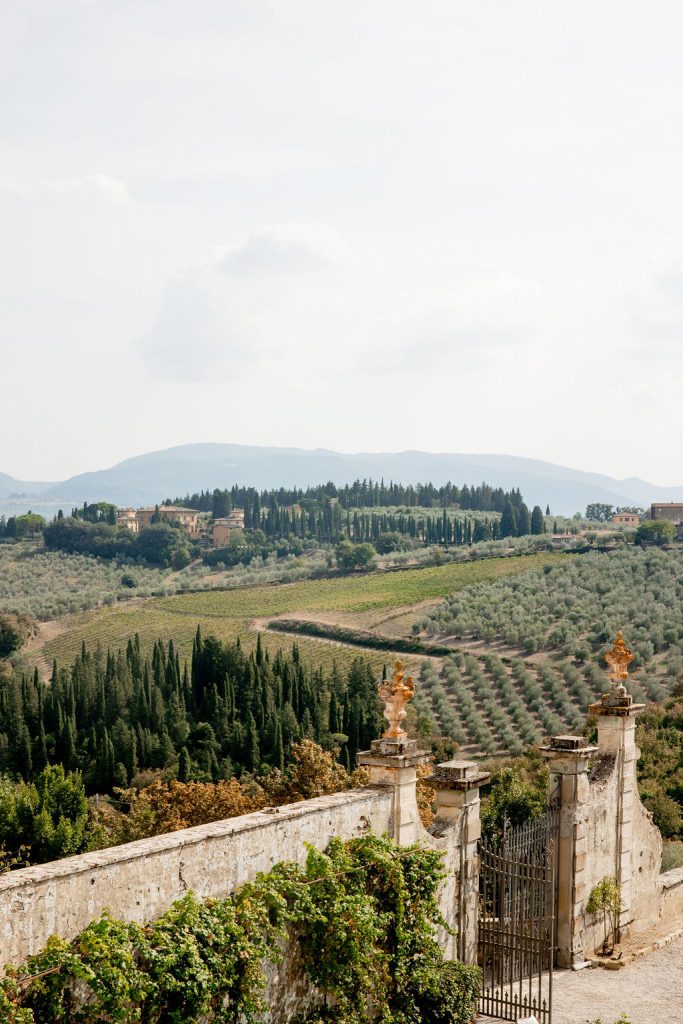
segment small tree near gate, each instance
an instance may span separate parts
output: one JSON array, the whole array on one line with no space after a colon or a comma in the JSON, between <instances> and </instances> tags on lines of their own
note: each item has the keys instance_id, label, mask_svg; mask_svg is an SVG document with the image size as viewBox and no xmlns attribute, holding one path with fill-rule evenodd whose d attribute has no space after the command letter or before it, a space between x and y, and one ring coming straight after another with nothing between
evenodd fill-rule
<instances>
[{"instance_id":1,"label":"small tree near gate","mask_svg":"<svg viewBox=\"0 0 683 1024\"><path fill-rule=\"evenodd\" d=\"M611 949L609 942L611 935L616 942L616 933L618 918L622 908L621 897L621 887L614 877L606 876L592 889L586 908L587 913L593 915L602 912L605 931L605 935L602 946L602 955L606 956L610 954L613 948L613 943Z\"/></svg>"}]
</instances>

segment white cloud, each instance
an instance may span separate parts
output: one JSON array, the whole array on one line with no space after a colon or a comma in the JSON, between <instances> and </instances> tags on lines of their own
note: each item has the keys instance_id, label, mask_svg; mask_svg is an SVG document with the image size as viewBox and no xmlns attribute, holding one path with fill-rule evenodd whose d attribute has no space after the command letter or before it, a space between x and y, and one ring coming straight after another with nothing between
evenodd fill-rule
<instances>
[{"instance_id":1,"label":"white cloud","mask_svg":"<svg viewBox=\"0 0 683 1024\"><path fill-rule=\"evenodd\" d=\"M131 197L126 183L120 179L104 174L93 174L77 177L29 180L7 175L0 175L0 191L14 195L28 201L61 196L95 200L114 205L125 205L131 203Z\"/></svg>"},{"instance_id":2,"label":"white cloud","mask_svg":"<svg viewBox=\"0 0 683 1024\"><path fill-rule=\"evenodd\" d=\"M283 385L306 391L310 382L336 378L353 368L404 375L435 368L450 369L465 354L470 371L496 351L520 351L536 341L541 317L541 289L534 281L523 279L498 266L486 265L456 280L450 287L397 288L380 270L370 268L325 225L284 224L258 229L240 243L212 247L197 261L187 266L166 292L157 320L138 346L151 369L170 379L208 380L217 373L246 374L256 369L276 374Z\"/></svg>"},{"instance_id":3,"label":"white cloud","mask_svg":"<svg viewBox=\"0 0 683 1024\"><path fill-rule=\"evenodd\" d=\"M4 193L16 197L27 199L31 197L33 190L29 185L17 178L9 175L0 175L0 193Z\"/></svg>"},{"instance_id":4,"label":"white cloud","mask_svg":"<svg viewBox=\"0 0 683 1024\"><path fill-rule=\"evenodd\" d=\"M643 271L639 280L632 288L626 298L636 333L636 341L631 347L633 354L642 353L661 358L674 357L681 360L683 336L683 255L668 253L649 257L647 270Z\"/></svg>"},{"instance_id":5,"label":"white cloud","mask_svg":"<svg viewBox=\"0 0 683 1024\"><path fill-rule=\"evenodd\" d=\"M193 263L189 264L167 288L159 314L150 331L137 344L150 368L166 378L182 380L209 380L218 372L228 375L243 374L250 365L286 361L289 352L311 356L329 332L342 296L334 281L343 247L330 230L321 225L286 224L258 229L242 242L212 247ZM312 288L308 277L313 271L321 276Z\"/></svg>"},{"instance_id":6,"label":"white cloud","mask_svg":"<svg viewBox=\"0 0 683 1024\"><path fill-rule=\"evenodd\" d=\"M523 279L501 267L485 265L455 281L450 288L420 290L400 296L397 304L368 328L370 358L367 364L369 369L394 372L444 370L457 366L460 372L469 372L492 357L493 353L513 353L518 359L520 350L530 348L538 341L543 318L541 287L535 281ZM391 360L387 360L386 352L391 352Z\"/></svg>"},{"instance_id":7,"label":"white cloud","mask_svg":"<svg viewBox=\"0 0 683 1024\"><path fill-rule=\"evenodd\" d=\"M345 257L345 249L337 236L327 227L320 224L304 225L290 224L266 226L254 232L244 242L228 246L221 261L222 268L229 274L251 274L255 275L278 274L291 275L327 269L339 264Z\"/></svg>"},{"instance_id":8,"label":"white cloud","mask_svg":"<svg viewBox=\"0 0 683 1024\"><path fill-rule=\"evenodd\" d=\"M149 332L139 340L139 348L145 359L158 376L183 381L211 379L218 364L228 371L235 371L249 355L246 325L232 323L229 312L211 292L211 288L200 280L184 277L167 288L159 314Z\"/></svg>"},{"instance_id":9,"label":"white cloud","mask_svg":"<svg viewBox=\"0 0 683 1024\"><path fill-rule=\"evenodd\" d=\"M88 198L95 198L118 205L126 204L132 201L126 183L117 178L102 174L92 174L86 176L62 179L55 179L46 181L41 185L46 191L59 194Z\"/></svg>"}]
</instances>

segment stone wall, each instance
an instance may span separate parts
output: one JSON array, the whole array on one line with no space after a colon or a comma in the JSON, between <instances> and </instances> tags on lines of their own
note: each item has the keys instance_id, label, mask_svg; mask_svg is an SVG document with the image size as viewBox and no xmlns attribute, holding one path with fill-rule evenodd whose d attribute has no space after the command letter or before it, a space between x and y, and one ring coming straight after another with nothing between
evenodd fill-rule
<instances>
[{"instance_id":1,"label":"stone wall","mask_svg":"<svg viewBox=\"0 0 683 1024\"><path fill-rule=\"evenodd\" d=\"M478 878L479 784L487 779L470 762L451 762L440 766L434 782L437 792L437 817L431 832L421 825L416 802L416 766L425 756L415 752L394 756L368 754L365 759L373 783L369 787L271 809L9 873L0 878L0 965L21 963L27 956L42 949L52 933L70 940L107 908L114 916L141 923L156 919L189 890L200 898L223 897L249 879L283 861L305 863L308 844L323 850L334 835L347 839L368 832L388 834L401 844L417 842L442 851L447 874L439 897L442 916L457 934L440 936L446 957L476 960ZM308 985L294 944L290 944L279 967L267 968L269 1021L278 1024L315 1003L316 994Z\"/></svg>"},{"instance_id":2,"label":"stone wall","mask_svg":"<svg viewBox=\"0 0 683 1024\"><path fill-rule=\"evenodd\" d=\"M664 930L673 931L679 928L683 928L683 867L660 874L657 880L659 914L656 922Z\"/></svg>"},{"instance_id":3,"label":"stone wall","mask_svg":"<svg viewBox=\"0 0 683 1024\"><path fill-rule=\"evenodd\" d=\"M622 886L628 890L620 923L621 938L625 939L634 931L648 927L658 919L660 904L660 890L658 883L661 861L661 835L653 823L651 814L642 806L634 779L624 778L624 765L620 756L611 752L601 751L592 763L586 807L586 851L585 896L586 901L594 886L607 876L621 878ZM595 919L584 914L583 943L585 956L589 958L604 940L602 917ZM625 818L623 812L623 788L632 795ZM627 771L635 771L635 762Z\"/></svg>"},{"instance_id":4,"label":"stone wall","mask_svg":"<svg viewBox=\"0 0 683 1024\"><path fill-rule=\"evenodd\" d=\"M223 897L241 884L280 861L305 862L307 842L323 850L333 835L349 838L370 831L380 834L392 831L392 794L388 789L355 790L233 818L47 864L16 870L0 877L0 965L19 962L43 948L51 934L71 939L106 908L116 916L141 923L156 919L188 890L201 898Z\"/></svg>"}]
</instances>

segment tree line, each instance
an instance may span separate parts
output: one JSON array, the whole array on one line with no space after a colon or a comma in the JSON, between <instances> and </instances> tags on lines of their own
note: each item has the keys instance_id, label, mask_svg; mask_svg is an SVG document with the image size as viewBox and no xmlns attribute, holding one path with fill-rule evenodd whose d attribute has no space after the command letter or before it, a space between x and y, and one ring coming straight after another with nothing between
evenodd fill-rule
<instances>
[{"instance_id":1,"label":"tree line","mask_svg":"<svg viewBox=\"0 0 683 1024\"><path fill-rule=\"evenodd\" d=\"M23 515L6 517L4 515L0 516L0 540L16 540L38 536L42 533L46 525L46 521L43 516L30 511Z\"/></svg>"},{"instance_id":2,"label":"tree line","mask_svg":"<svg viewBox=\"0 0 683 1024\"><path fill-rule=\"evenodd\" d=\"M91 520L58 515L53 521L45 526L43 533L45 548L59 550L72 554L81 554L107 559L131 560L180 569L190 562L192 554L186 531L182 527L167 523L154 523L136 534L124 527L112 525L104 519L95 522Z\"/></svg>"},{"instance_id":3,"label":"tree line","mask_svg":"<svg viewBox=\"0 0 683 1024\"><path fill-rule=\"evenodd\" d=\"M370 665L363 659L355 660L345 675L335 669L329 674L302 664L296 643L288 655L280 651L272 658L258 640L256 651L246 656L239 643L224 644L212 637L203 638L198 628L190 660L182 665L173 642L155 642L150 657L143 656L138 635L128 642L126 649L104 653L83 648L70 668L55 666L48 686L36 674L0 681L0 770L30 782L49 765L62 765L66 772L81 770L87 792L111 793L114 787L126 787L138 773L150 769L166 769L181 780L219 781L243 774L284 768L293 742L311 738L327 749L339 748L341 764L351 767L357 753L381 733L382 714Z\"/></svg>"},{"instance_id":4,"label":"tree line","mask_svg":"<svg viewBox=\"0 0 683 1024\"><path fill-rule=\"evenodd\" d=\"M216 518L227 515L232 508L255 509L299 505L308 510L322 505L326 500L333 499L345 510L364 508L378 508L402 506L419 508L448 507L474 511L503 512L507 499L517 508L522 504L522 495L517 487L508 492L485 484L458 487L450 482L440 487L430 483L411 485L379 482L368 479L341 486L330 482L306 488L279 488L259 491L255 488L236 485L228 489L204 490L180 497L166 499L163 503L167 505L179 505L210 513Z\"/></svg>"}]
</instances>

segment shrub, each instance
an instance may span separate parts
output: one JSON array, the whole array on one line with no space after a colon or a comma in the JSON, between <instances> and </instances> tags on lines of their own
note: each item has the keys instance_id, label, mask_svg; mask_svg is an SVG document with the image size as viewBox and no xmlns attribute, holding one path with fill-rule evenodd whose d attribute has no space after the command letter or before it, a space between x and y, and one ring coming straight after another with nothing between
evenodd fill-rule
<instances>
[{"instance_id":1,"label":"shrub","mask_svg":"<svg viewBox=\"0 0 683 1024\"><path fill-rule=\"evenodd\" d=\"M606 875L592 890L586 906L586 912L592 916L602 912L605 931L602 948L603 954L607 953L610 937L613 935L615 942L619 915L622 909L621 894L621 888L616 879Z\"/></svg>"},{"instance_id":2,"label":"shrub","mask_svg":"<svg viewBox=\"0 0 683 1024\"><path fill-rule=\"evenodd\" d=\"M333 838L325 854L310 847L305 871L292 864L279 864L224 899L199 902L190 892L155 922L143 927L104 915L87 926L70 944L54 936L43 951L30 957L22 967L10 967L0 986L0 1018L12 1024L51 1024L74 1019L86 1024L104 1021L191 1024L238 1020L251 1024L263 1019L266 963L281 963L284 938L298 942L303 968L323 998L334 1000L333 1016L324 1008L299 1017L300 1024L366 1024L370 1007L381 1007L383 1020L416 1024L464 1024L471 1020L480 979L479 968L445 962L434 931L443 924L436 896L444 872L441 854L418 846L399 847L387 838L368 835L344 842Z\"/></svg>"},{"instance_id":3,"label":"shrub","mask_svg":"<svg viewBox=\"0 0 683 1024\"><path fill-rule=\"evenodd\" d=\"M664 844L662 852L661 871L666 872L678 868L683 867L683 842L670 842Z\"/></svg>"},{"instance_id":4,"label":"shrub","mask_svg":"<svg viewBox=\"0 0 683 1024\"><path fill-rule=\"evenodd\" d=\"M469 1024L475 1018L477 999L481 983L481 973L478 967L457 962L449 962L442 965L433 990L425 993L417 1002L423 1020L432 1024Z\"/></svg>"},{"instance_id":5,"label":"shrub","mask_svg":"<svg viewBox=\"0 0 683 1024\"><path fill-rule=\"evenodd\" d=\"M4 613L0 612L0 658L4 658L16 651L36 632L36 625L34 621L29 615L23 614Z\"/></svg>"}]
</instances>

